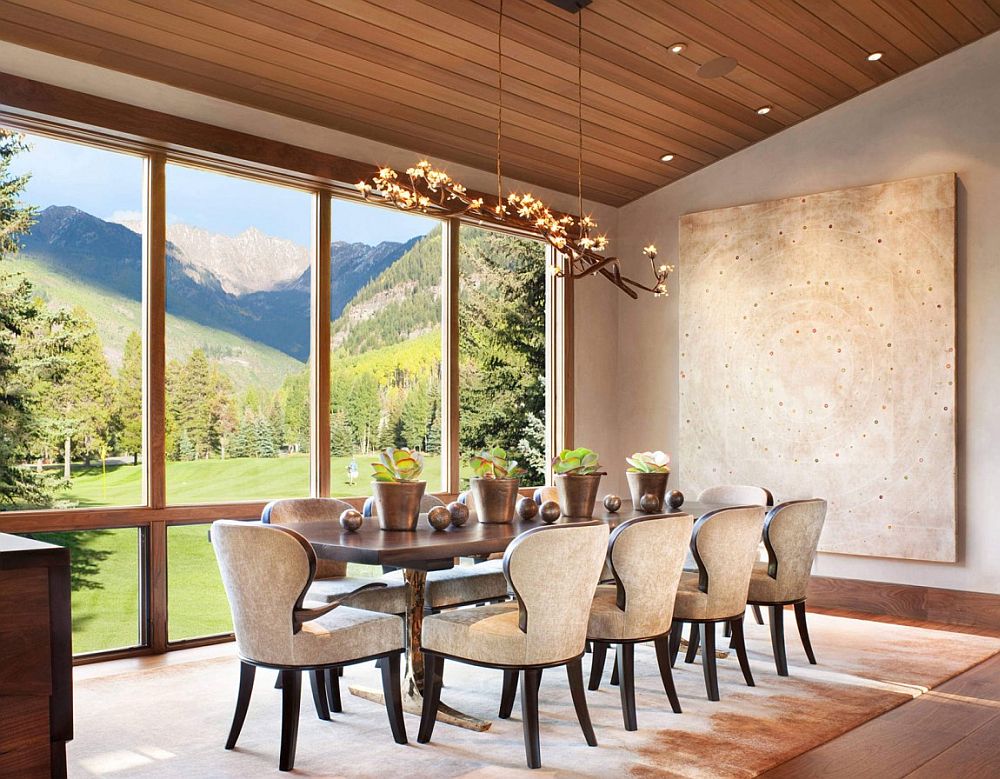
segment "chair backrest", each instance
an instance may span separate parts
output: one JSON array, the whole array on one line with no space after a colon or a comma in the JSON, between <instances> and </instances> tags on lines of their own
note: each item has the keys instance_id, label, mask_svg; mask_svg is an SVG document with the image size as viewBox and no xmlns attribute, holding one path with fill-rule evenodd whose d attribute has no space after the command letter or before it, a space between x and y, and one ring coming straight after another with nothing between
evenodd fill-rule
<instances>
[{"instance_id":1,"label":"chair backrest","mask_svg":"<svg viewBox=\"0 0 1000 779\"><path fill-rule=\"evenodd\" d=\"M508 547L504 556L503 567L509 583L519 602L520 626L527 638L525 663L530 664L557 663L583 654L591 605L607 551L608 525L594 521L533 528L518 536Z\"/></svg>"},{"instance_id":2,"label":"chair backrest","mask_svg":"<svg viewBox=\"0 0 1000 779\"><path fill-rule=\"evenodd\" d=\"M432 508L446 505L441 499L431 494L424 494L421 499L420 511L426 513ZM363 516L367 518L373 517L377 517L377 504L373 496L369 496L365 502L362 511Z\"/></svg>"},{"instance_id":3,"label":"chair backrest","mask_svg":"<svg viewBox=\"0 0 1000 779\"><path fill-rule=\"evenodd\" d=\"M252 661L281 665L293 665L293 613L301 604L314 575L316 558L311 546L301 535L280 526L260 523L219 520L212 524L211 538L232 615L238 651L241 657Z\"/></svg>"},{"instance_id":4,"label":"chair backrest","mask_svg":"<svg viewBox=\"0 0 1000 779\"><path fill-rule=\"evenodd\" d=\"M697 498L698 502L711 503L726 503L740 505L750 505L773 506L775 502L770 491L762 487L746 485L716 485L703 490Z\"/></svg>"},{"instance_id":5,"label":"chair backrest","mask_svg":"<svg viewBox=\"0 0 1000 779\"><path fill-rule=\"evenodd\" d=\"M349 503L333 498L299 498L275 500L267 504L262 511L261 522L267 524L303 523L317 521L338 521L343 511L354 508ZM316 578L323 579L346 577L347 563L338 561L319 559L316 565Z\"/></svg>"},{"instance_id":6,"label":"chair backrest","mask_svg":"<svg viewBox=\"0 0 1000 779\"><path fill-rule=\"evenodd\" d=\"M811 571L827 510L827 502L821 498L784 502L773 508L765 518L763 536L768 555L768 575L778 583L778 596L783 600L794 600L805 598Z\"/></svg>"},{"instance_id":7,"label":"chair backrest","mask_svg":"<svg viewBox=\"0 0 1000 779\"><path fill-rule=\"evenodd\" d=\"M695 523L691 539L691 549L698 568L700 590L708 595L707 619L722 619L739 615L745 610L750 578L763 523L765 508L756 506L743 506L708 512Z\"/></svg>"},{"instance_id":8,"label":"chair backrest","mask_svg":"<svg viewBox=\"0 0 1000 779\"><path fill-rule=\"evenodd\" d=\"M617 606L625 612L625 636L633 638L652 638L666 633L671 627L675 598L693 526L693 517L684 513L667 517L638 517L623 522L611 533L608 558L617 589Z\"/></svg>"}]
</instances>

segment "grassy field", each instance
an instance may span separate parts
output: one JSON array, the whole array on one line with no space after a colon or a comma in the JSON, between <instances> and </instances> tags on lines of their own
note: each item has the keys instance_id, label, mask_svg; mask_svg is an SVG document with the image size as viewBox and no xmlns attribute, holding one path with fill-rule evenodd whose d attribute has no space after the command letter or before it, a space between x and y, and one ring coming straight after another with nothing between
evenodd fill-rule
<instances>
[{"instance_id":1,"label":"grassy field","mask_svg":"<svg viewBox=\"0 0 1000 779\"><path fill-rule=\"evenodd\" d=\"M139 640L139 534L137 529L126 528L87 534L86 546L111 552L94 577L101 588L73 592L74 652L79 653L136 645ZM169 501L174 504L267 499L308 495L308 455L295 455L270 459L232 459L167 463L167 492ZM205 524L169 527L167 540L168 572L169 639L174 640L231 631L229 611ZM140 500L141 466L121 465L110 466L105 477L98 466L74 468L71 488L60 497L88 507L137 504ZM332 492L340 497L370 494L368 475L370 456L357 455L360 477L353 488L345 482L349 457L332 458ZM424 475L431 490L439 489L441 464L439 457L427 457Z\"/></svg>"}]
</instances>

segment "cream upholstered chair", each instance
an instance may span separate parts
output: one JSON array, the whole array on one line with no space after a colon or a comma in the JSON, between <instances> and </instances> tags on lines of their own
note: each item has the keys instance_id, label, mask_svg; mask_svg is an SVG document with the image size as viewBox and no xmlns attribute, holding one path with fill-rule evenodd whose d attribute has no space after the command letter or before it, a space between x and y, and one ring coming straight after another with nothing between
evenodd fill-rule
<instances>
[{"instance_id":1,"label":"cream upholstered chair","mask_svg":"<svg viewBox=\"0 0 1000 779\"><path fill-rule=\"evenodd\" d=\"M428 572L425 587L425 609L434 614L442 609L474 604L505 601L509 598L506 580L501 569L484 563L472 565L457 565L449 569ZM434 495L424 495L421 502L421 511L426 512L436 506L446 505ZM393 585L403 585L402 572L394 571L384 575L381 580ZM375 517L377 513L374 500L369 497L364 506L364 516Z\"/></svg>"},{"instance_id":2,"label":"cream upholstered chair","mask_svg":"<svg viewBox=\"0 0 1000 779\"><path fill-rule=\"evenodd\" d=\"M703 490L698 497L698 502L709 503L725 503L739 505L761 505L769 507L774 506L774 499L772 493L764 487L745 485L717 485ZM764 622L759 606L751 606L757 623L762 626ZM729 635L727 626L727 635Z\"/></svg>"},{"instance_id":3,"label":"cream upholstered chair","mask_svg":"<svg viewBox=\"0 0 1000 779\"><path fill-rule=\"evenodd\" d=\"M332 602L352 593L349 606L367 610L402 615L406 608L406 584L400 579L395 581L347 575L347 563L333 560L316 559L316 576L306 595L307 601ZM304 523L320 521L338 521L343 511L354 508L349 503L333 498L300 498L276 500L268 503L262 511L261 522L268 524ZM338 713L342 711L342 702L339 678L342 668L326 671L325 686L329 710ZM384 581L385 586L356 591L373 580Z\"/></svg>"},{"instance_id":4,"label":"cream upholstered chair","mask_svg":"<svg viewBox=\"0 0 1000 779\"><path fill-rule=\"evenodd\" d=\"M598 689L607 649L612 644L617 644L617 666L625 730L637 730L634 687L634 647L636 643L653 641L663 685L674 713L681 712L671 673L668 635L671 628L675 601L685 555L691 537L693 518L687 513L663 517L639 517L622 522L611 534L607 556L614 581L614 585L599 585L593 600L587 632L593 651L589 689Z\"/></svg>"},{"instance_id":5,"label":"cream upholstered chair","mask_svg":"<svg viewBox=\"0 0 1000 779\"><path fill-rule=\"evenodd\" d=\"M683 622L692 622L692 636L689 647L689 660L693 660L698 640L698 626L702 626L704 635L702 661L707 693L711 701L719 700L715 652L715 624L731 622L733 642L747 685L754 685L747 658L743 634L743 614L746 608L748 587L764 516L764 507L747 506L709 511L695 523L690 542L698 572L684 572L681 577L675 605L671 635L672 661L679 646Z\"/></svg>"},{"instance_id":6,"label":"cream upholstered chair","mask_svg":"<svg viewBox=\"0 0 1000 779\"><path fill-rule=\"evenodd\" d=\"M752 605L769 607L771 640L777 672L782 676L788 676L783 623L784 605L793 605L801 641L809 662L816 663L807 628L805 604L809 579L827 509L826 500L810 499L785 502L773 508L765 518L763 536L768 558L767 563L755 563L750 579L748 601Z\"/></svg>"},{"instance_id":7,"label":"cream upholstered chair","mask_svg":"<svg viewBox=\"0 0 1000 779\"><path fill-rule=\"evenodd\" d=\"M282 689L282 720L279 768L284 771L293 769L297 737L302 671L312 671L317 709L325 702L321 682L325 670L377 658L381 667L384 697L395 742L406 744L400 692L400 657L403 650L403 620L398 616L341 606L341 599L326 603L304 601L315 574L316 556L309 542L288 528L261 523L220 520L212 524L211 537L232 614L241 671L237 706L225 748L234 749L247 713L257 666L279 669ZM369 588L382 585L369 583Z\"/></svg>"},{"instance_id":8,"label":"cream upholstered chair","mask_svg":"<svg viewBox=\"0 0 1000 779\"><path fill-rule=\"evenodd\" d=\"M505 671L500 717L509 716L519 673L521 678L521 704L527 764L533 769L541 766L538 724L538 690L542 669L565 665L578 718L588 745L597 746L587 708L581 666L590 609L607 548L608 525L593 521L537 527L523 533L510 543L504 557L504 570L518 602L495 604L479 608L451 610L424 620L422 638L425 666L424 702L418 741L426 744L431 738L439 704L444 658Z\"/></svg>"}]
</instances>

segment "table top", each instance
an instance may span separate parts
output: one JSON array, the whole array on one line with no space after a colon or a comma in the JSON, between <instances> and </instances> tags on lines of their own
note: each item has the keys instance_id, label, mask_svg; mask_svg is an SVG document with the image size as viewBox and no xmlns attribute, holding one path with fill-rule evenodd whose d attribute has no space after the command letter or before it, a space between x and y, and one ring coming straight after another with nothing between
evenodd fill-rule
<instances>
[{"instance_id":1,"label":"table top","mask_svg":"<svg viewBox=\"0 0 1000 779\"><path fill-rule=\"evenodd\" d=\"M484 556L504 551L509 543L521 533L545 525L538 519L524 521L516 518L510 524L483 524L472 519L462 527L451 527L441 531L433 530L422 516L415 531L382 531L376 518L367 519L358 532L345 532L336 520L284 524L299 533L311 543L318 557L333 560L378 565L387 565L432 570L450 568L455 557L470 556ZM680 509L651 515L634 509L629 501L624 501L621 510L615 513L608 512L600 505L593 518L607 523L612 529L625 520L641 516L693 516L697 518L712 510L730 507L726 504L709 504L692 501L684 504ZM562 518L556 524L585 521Z\"/></svg>"}]
</instances>

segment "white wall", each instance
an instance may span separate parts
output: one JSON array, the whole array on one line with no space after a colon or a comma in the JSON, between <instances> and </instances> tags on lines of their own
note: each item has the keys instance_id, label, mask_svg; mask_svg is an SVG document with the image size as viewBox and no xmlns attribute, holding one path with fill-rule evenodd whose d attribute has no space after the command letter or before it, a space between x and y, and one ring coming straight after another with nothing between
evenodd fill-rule
<instances>
[{"instance_id":1,"label":"white wall","mask_svg":"<svg viewBox=\"0 0 1000 779\"><path fill-rule=\"evenodd\" d=\"M398 168L409 166L423 154L420 149L404 149L177 88L0 41L0 71L219 126L374 164L387 164ZM617 295L606 281L595 279L576 284L576 329L581 372L586 375L590 350L604 354L611 370L598 380L581 383L576 388L576 439L602 452L613 450L616 440L613 419L606 418L606 409L614 409L614 365L618 318ZM495 188L495 174L442 160L450 174L467 186L491 193ZM510 180L504 183L510 188L532 192L557 209L576 212L577 197ZM617 209L587 201L585 205L615 245Z\"/></svg>"},{"instance_id":2,"label":"white wall","mask_svg":"<svg viewBox=\"0 0 1000 779\"><path fill-rule=\"evenodd\" d=\"M817 560L817 574L1000 593L1000 363L1000 34L994 34L715 164L620 209L618 231L625 256L638 257L642 245L654 240L664 257L677 257L677 219L685 213L950 171L958 173L957 305L958 371L959 563L941 564L824 554ZM672 278L672 298L619 306L618 377L621 383L618 443L614 462L620 462L627 449L676 446L678 427L678 277ZM926 484L927 490L948 489L948 474L942 474L941 484ZM675 472L683 485L683 462Z\"/></svg>"}]
</instances>

